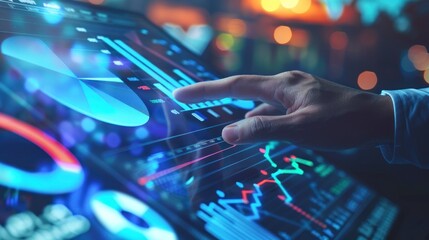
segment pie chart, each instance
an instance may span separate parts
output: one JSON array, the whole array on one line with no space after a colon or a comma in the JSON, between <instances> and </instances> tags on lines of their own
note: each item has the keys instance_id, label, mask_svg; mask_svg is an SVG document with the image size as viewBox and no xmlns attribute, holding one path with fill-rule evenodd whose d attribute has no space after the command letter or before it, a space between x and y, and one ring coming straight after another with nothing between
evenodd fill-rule
<instances>
[{"instance_id":1,"label":"pie chart","mask_svg":"<svg viewBox=\"0 0 429 240\"><path fill-rule=\"evenodd\" d=\"M109 191L107 190L96 193L91 199L91 207L96 217L106 229L117 237L121 239L158 240L156 239L169 240L176 240L178 239L171 225L160 215L154 210L144 203L135 198L123 193L115 191ZM129 212L145 223L145 226L138 226L124 217L123 212Z\"/></svg>"},{"instance_id":2,"label":"pie chart","mask_svg":"<svg viewBox=\"0 0 429 240\"><path fill-rule=\"evenodd\" d=\"M51 49L45 42L38 38L25 36L14 36L4 40L1 45L1 52L10 64L16 70L27 79L30 79L37 84L38 89L46 95L67 107L75 111L103 122L120 126L133 127L144 125L149 119L149 115L146 106L140 98L119 78L103 66L90 61L83 62L80 67L87 70L71 70L61 58L51 50ZM82 76L82 72L87 73Z\"/></svg>"}]
</instances>

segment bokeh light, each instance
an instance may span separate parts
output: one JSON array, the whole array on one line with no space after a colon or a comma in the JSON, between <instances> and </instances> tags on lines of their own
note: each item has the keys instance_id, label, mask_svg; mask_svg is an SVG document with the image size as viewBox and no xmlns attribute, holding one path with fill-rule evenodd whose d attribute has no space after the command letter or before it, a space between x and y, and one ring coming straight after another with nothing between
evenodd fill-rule
<instances>
[{"instance_id":1,"label":"bokeh light","mask_svg":"<svg viewBox=\"0 0 429 240\"><path fill-rule=\"evenodd\" d=\"M49 12L43 15L43 16L45 20L48 24L55 25L59 23L63 20L63 16L60 14L56 12Z\"/></svg>"},{"instance_id":2,"label":"bokeh light","mask_svg":"<svg viewBox=\"0 0 429 240\"><path fill-rule=\"evenodd\" d=\"M26 79L25 84L26 85L24 85L26 89L29 93L33 93L39 89L40 87L40 83L34 78L30 77Z\"/></svg>"},{"instance_id":3,"label":"bokeh light","mask_svg":"<svg viewBox=\"0 0 429 240\"><path fill-rule=\"evenodd\" d=\"M136 129L135 134L138 139L142 140L148 138L150 134L146 127L138 127L140 128Z\"/></svg>"},{"instance_id":4,"label":"bokeh light","mask_svg":"<svg viewBox=\"0 0 429 240\"><path fill-rule=\"evenodd\" d=\"M410 60L413 64L416 69L420 71L424 71L427 69L429 69L429 54L426 47L422 45L415 45L411 47L408 52L408 56Z\"/></svg>"},{"instance_id":5,"label":"bokeh light","mask_svg":"<svg viewBox=\"0 0 429 240\"><path fill-rule=\"evenodd\" d=\"M404 71L402 72L411 73L416 71L414 66L413 64L408 57L407 54L403 54L405 55L401 58L401 69Z\"/></svg>"},{"instance_id":6,"label":"bokeh light","mask_svg":"<svg viewBox=\"0 0 429 240\"><path fill-rule=\"evenodd\" d=\"M105 143L111 148L117 148L121 143L121 137L116 133L112 132L108 134L107 134L105 138Z\"/></svg>"},{"instance_id":7,"label":"bokeh light","mask_svg":"<svg viewBox=\"0 0 429 240\"><path fill-rule=\"evenodd\" d=\"M227 33L222 33L218 35L215 42L217 48L223 51L229 51L234 46L235 40L233 36L231 34Z\"/></svg>"},{"instance_id":8,"label":"bokeh light","mask_svg":"<svg viewBox=\"0 0 429 240\"><path fill-rule=\"evenodd\" d=\"M280 0L261 0L261 5L264 10L268 12L273 12L279 9L281 5L281 4Z\"/></svg>"},{"instance_id":9,"label":"bokeh light","mask_svg":"<svg viewBox=\"0 0 429 240\"><path fill-rule=\"evenodd\" d=\"M230 33L235 36L238 37L243 36L245 35L247 31L247 27L246 22L242 21L244 20L233 18L221 18L218 23L218 28L222 30L223 31Z\"/></svg>"},{"instance_id":10,"label":"bokeh light","mask_svg":"<svg viewBox=\"0 0 429 240\"><path fill-rule=\"evenodd\" d=\"M287 44L292 38L292 31L290 27L286 26L278 26L274 31L274 39L277 43L282 44Z\"/></svg>"},{"instance_id":11,"label":"bokeh light","mask_svg":"<svg viewBox=\"0 0 429 240\"><path fill-rule=\"evenodd\" d=\"M77 139L71 134L69 133L76 133L75 127L70 122L66 121L62 121L58 126L61 137L61 141L63 145L69 148L70 147L72 147L77 144Z\"/></svg>"},{"instance_id":12,"label":"bokeh light","mask_svg":"<svg viewBox=\"0 0 429 240\"><path fill-rule=\"evenodd\" d=\"M408 57L409 55L410 60L414 61L417 56L422 53L427 52L427 50L425 46L421 45L413 45L413 46L409 48L408 53Z\"/></svg>"},{"instance_id":13,"label":"bokeh light","mask_svg":"<svg viewBox=\"0 0 429 240\"><path fill-rule=\"evenodd\" d=\"M376 73L375 73L371 71L364 71L358 76L358 80L357 82L359 87L363 90L370 90L374 88L377 84L378 80Z\"/></svg>"},{"instance_id":14,"label":"bokeh light","mask_svg":"<svg viewBox=\"0 0 429 240\"><path fill-rule=\"evenodd\" d=\"M81 122L81 126L84 131L89 133L95 130L96 126L96 122L91 118L84 118Z\"/></svg>"},{"instance_id":15,"label":"bokeh light","mask_svg":"<svg viewBox=\"0 0 429 240\"><path fill-rule=\"evenodd\" d=\"M332 49L339 50L343 50L347 47L348 43L348 37L346 33L345 32L337 31L335 32L333 32L330 36L330 45Z\"/></svg>"},{"instance_id":16,"label":"bokeh light","mask_svg":"<svg viewBox=\"0 0 429 240\"><path fill-rule=\"evenodd\" d=\"M306 13L310 8L312 4L312 1L310 0L299 0L296 6L290 9L295 13L300 14Z\"/></svg>"},{"instance_id":17,"label":"bokeh light","mask_svg":"<svg viewBox=\"0 0 429 240\"><path fill-rule=\"evenodd\" d=\"M281 5L286 8L291 9L297 6L300 0L281 0Z\"/></svg>"}]
</instances>

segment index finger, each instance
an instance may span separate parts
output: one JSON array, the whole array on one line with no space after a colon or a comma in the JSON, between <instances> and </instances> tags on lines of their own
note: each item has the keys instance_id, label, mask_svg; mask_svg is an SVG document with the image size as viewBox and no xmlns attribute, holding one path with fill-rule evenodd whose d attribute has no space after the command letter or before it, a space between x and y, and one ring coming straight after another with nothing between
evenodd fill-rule
<instances>
[{"instance_id":1,"label":"index finger","mask_svg":"<svg viewBox=\"0 0 429 240\"><path fill-rule=\"evenodd\" d=\"M202 101L219 99L229 97L241 99L246 99L268 101L270 97L275 89L275 85L269 76L247 75L239 75L237 76L233 76L218 80L201 82L175 90L173 94L177 100L185 102L200 102Z\"/></svg>"}]
</instances>

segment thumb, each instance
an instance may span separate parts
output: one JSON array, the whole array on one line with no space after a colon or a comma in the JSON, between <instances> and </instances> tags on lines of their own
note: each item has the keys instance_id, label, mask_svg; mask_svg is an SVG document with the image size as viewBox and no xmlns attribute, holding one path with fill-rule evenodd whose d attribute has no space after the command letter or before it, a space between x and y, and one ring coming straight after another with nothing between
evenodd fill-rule
<instances>
[{"instance_id":1,"label":"thumb","mask_svg":"<svg viewBox=\"0 0 429 240\"><path fill-rule=\"evenodd\" d=\"M225 127L222 132L222 136L227 143L234 144L241 144L263 142L273 140L287 140L290 134L292 129L288 115L284 115L282 116L258 116L250 117Z\"/></svg>"}]
</instances>

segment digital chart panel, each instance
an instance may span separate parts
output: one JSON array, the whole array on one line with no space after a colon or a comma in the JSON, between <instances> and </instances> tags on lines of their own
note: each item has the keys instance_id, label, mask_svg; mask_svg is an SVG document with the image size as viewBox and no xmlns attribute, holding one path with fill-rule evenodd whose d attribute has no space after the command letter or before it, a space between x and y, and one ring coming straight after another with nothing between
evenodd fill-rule
<instances>
[{"instance_id":1,"label":"digital chart panel","mask_svg":"<svg viewBox=\"0 0 429 240\"><path fill-rule=\"evenodd\" d=\"M218 239L354 239L361 237L385 236L398 213L396 206L388 200L381 197L323 159L310 151L301 149L295 146L278 142L270 142L265 144L238 146L228 144L218 137L191 143L187 140L188 136L171 139L168 143L160 142L144 146L151 161L150 165L130 161L114 162L112 167L149 191L155 198L163 200L164 204L177 211L184 212L195 211L196 217L204 222L204 228ZM117 153L118 159L127 159L129 152ZM153 151L156 146L164 146L164 150ZM185 204L188 198L195 200L189 205ZM194 133L199 139L199 133ZM149 165L153 170L148 171Z\"/></svg>"},{"instance_id":2,"label":"digital chart panel","mask_svg":"<svg viewBox=\"0 0 429 240\"><path fill-rule=\"evenodd\" d=\"M272 142L253 145L229 145L220 136L223 127L242 118L245 112L255 106L254 102L227 98L191 104L178 102L172 94L175 89L202 81L217 80L217 76L195 56L158 28L139 16L124 12L117 12L70 3L47 3L39 1L0 1L0 66L0 239L213 239L376 239L386 237L399 211L394 204L358 182L313 152L283 142Z\"/></svg>"},{"instance_id":3,"label":"digital chart panel","mask_svg":"<svg viewBox=\"0 0 429 240\"><path fill-rule=\"evenodd\" d=\"M250 183L247 174L239 174L244 177L228 188L218 189L212 195L217 196L217 201L202 203L197 214L199 218L206 222L205 229L220 239L231 239L243 237L247 239L261 239L265 236L270 239L354 239L364 236L368 237L382 235L390 228L397 213L395 206L389 201L385 199L378 199L374 193L319 157L301 151L293 146L285 147L277 142L271 142L257 149L262 157L253 170L259 169L259 177L254 178ZM369 222L380 225L376 230L367 230L365 224L370 225ZM350 225L358 219L362 221L362 225L352 226ZM371 205L371 213L365 212L364 206Z\"/></svg>"}]
</instances>

